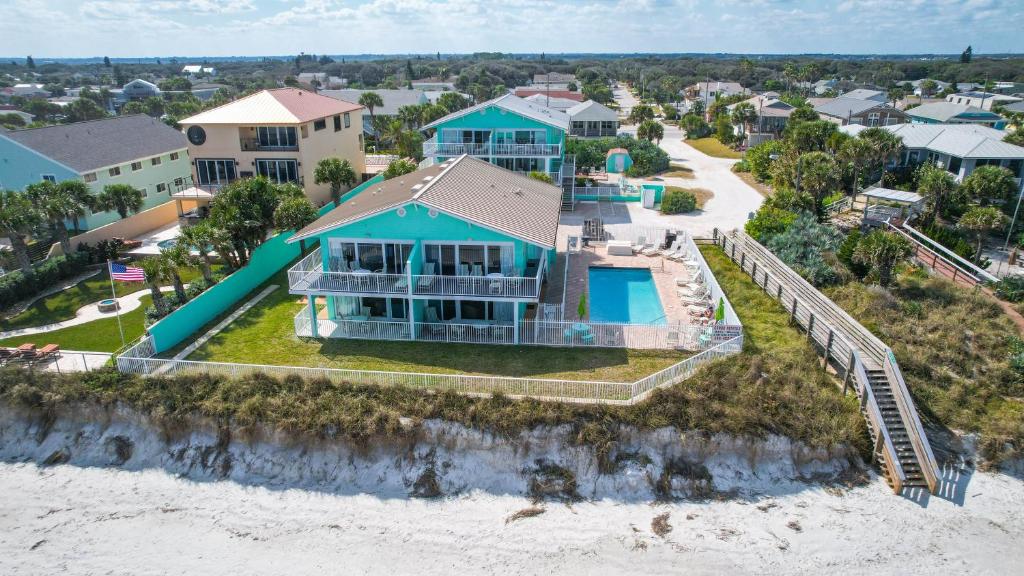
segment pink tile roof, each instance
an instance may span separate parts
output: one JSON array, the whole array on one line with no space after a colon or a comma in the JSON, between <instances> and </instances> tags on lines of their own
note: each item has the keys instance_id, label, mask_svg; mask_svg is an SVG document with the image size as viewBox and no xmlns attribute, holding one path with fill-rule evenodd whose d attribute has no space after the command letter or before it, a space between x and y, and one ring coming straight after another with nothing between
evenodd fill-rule
<instances>
[{"instance_id":1,"label":"pink tile roof","mask_svg":"<svg viewBox=\"0 0 1024 576\"><path fill-rule=\"evenodd\" d=\"M180 121L182 125L201 124L246 124L250 125L269 124L287 124L304 123L317 119L359 110L364 108L357 104L332 98L296 88L279 88L281 89L264 90Z\"/></svg>"}]
</instances>

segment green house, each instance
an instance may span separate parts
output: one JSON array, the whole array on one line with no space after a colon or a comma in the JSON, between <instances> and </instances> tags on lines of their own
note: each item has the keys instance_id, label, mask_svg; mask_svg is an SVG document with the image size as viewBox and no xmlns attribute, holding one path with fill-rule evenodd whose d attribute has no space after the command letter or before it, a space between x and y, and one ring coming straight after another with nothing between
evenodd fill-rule
<instances>
[{"instance_id":1,"label":"green house","mask_svg":"<svg viewBox=\"0 0 1024 576\"><path fill-rule=\"evenodd\" d=\"M440 162L466 154L516 172L546 172L553 183L571 182L574 174L574 162L565 155L565 139L571 123L567 114L506 93L502 96L456 112L424 126L423 130L433 135L422 145L426 164Z\"/></svg>"},{"instance_id":2,"label":"green house","mask_svg":"<svg viewBox=\"0 0 1024 576\"><path fill-rule=\"evenodd\" d=\"M463 155L369 187L295 234L288 242L319 240L319 248L289 270L289 291L308 297L308 306L296 318L296 335L312 337L520 343L520 325L529 308L541 300L548 270L554 263L561 193L557 187L501 168L468 155Z\"/></svg>"}]
</instances>

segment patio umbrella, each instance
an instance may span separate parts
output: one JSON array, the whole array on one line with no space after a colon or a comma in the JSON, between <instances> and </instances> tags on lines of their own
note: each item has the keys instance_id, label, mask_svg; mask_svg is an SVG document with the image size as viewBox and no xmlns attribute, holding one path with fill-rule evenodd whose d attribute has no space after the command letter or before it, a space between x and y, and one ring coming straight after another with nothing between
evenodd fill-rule
<instances>
[{"instance_id":1,"label":"patio umbrella","mask_svg":"<svg viewBox=\"0 0 1024 576\"><path fill-rule=\"evenodd\" d=\"M715 322L723 322L725 314L724 305L724 297L720 297L719 302L716 308L715 315Z\"/></svg>"}]
</instances>

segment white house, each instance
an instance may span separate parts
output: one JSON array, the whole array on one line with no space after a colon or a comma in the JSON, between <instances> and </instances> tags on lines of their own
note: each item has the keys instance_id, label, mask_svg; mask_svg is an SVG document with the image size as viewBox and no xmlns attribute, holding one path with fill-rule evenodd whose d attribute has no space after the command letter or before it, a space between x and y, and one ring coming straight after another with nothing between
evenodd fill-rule
<instances>
[{"instance_id":1,"label":"white house","mask_svg":"<svg viewBox=\"0 0 1024 576\"><path fill-rule=\"evenodd\" d=\"M977 107L983 110L990 110L995 104L1009 104L1022 101L1024 99L1017 97L981 91L972 91L968 92L963 92L947 96L946 101L958 104Z\"/></svg>"}]
</instances>

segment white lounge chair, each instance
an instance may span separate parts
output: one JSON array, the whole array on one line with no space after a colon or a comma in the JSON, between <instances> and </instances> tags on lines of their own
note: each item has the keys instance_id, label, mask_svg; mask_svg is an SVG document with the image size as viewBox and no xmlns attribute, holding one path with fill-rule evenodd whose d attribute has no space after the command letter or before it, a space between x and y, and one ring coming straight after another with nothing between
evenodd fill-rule
<instances>
[{"instance_id":1,"label":"white lounge chair","mask_svg":"<svg viewBox=\"0 0 1024 576\"><path fill-rule=\"evenodd\" d=\"M416 289L428 289L433 288L435 271L435 264L432 262L428 262L424 264L421 277L417 280Z\"/></svg>"},{"instance_id":2,"label":"white lounge chair","mask_svg":"<svg viewBox=\"0 0 1024 576\"><path fill-rule=\"evenodd\" d=\"M673 254L677 252L681 249L681 242L675 242L670 246L664 249L659 251L659 254L664 257L668 257Z\"/></svg>"},{"instance_id":3,"label":"white lounge chair","mask_svg":"<svg viewBox=\"0 0 1024 576\"><path fill-rule=\"evenodd\" d=\"M680 295L680 301L685 305L702 305L706 307L710 305L710 301L707 296L690 296Z\"/></svg>"},{"instance_id":4,"label":"white lounge chair","mask_svg":"<svg viewBox=\"0 0 1024 576\"><path fill-rule=\"evenodd\" d=\"M641 252L641 251L648 246L645 242L646 239L644 235L637 238L637 242L632 245L632 251L635 253Z\"/></svg>"},{"instance_id":5,"label":"white lounge chair","mask_svg":"<svg viewBox=\"0 0 1024 576\"><path fill-rule=\"evenodd\" d=\"M651 243L641 250L640 254L649 257L656 256L660 251L655 244Z\"/></svg>"},{"instance_id":6,"label":"white lounge chair","mask_svg":"<svg viewBox=\"0 0 1024 576\"><path fill-rule=\"evenodd\" d=\"M679 297L684 298L710 298L710 291L705 287L701 285L698 285L694 287L689 286L678 288L676 292Z\"/></svg>"}]
</instances>

